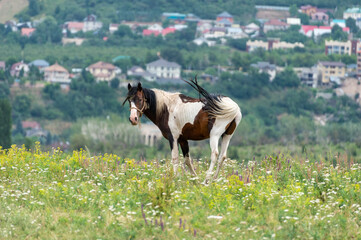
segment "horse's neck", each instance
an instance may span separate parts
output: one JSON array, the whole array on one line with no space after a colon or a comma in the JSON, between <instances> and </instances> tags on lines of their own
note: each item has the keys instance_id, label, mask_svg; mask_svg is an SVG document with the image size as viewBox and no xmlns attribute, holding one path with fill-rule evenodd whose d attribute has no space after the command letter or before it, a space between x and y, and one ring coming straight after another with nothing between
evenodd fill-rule
<instances>
[{"instance_id":1,"label":"horse's neck","mask_svg":"<svg viewBox=\"0 0 361 240\"><path fill-rule=\"evenodd\" d=\"M148 109L144 111L144 113L147 117L149 119L156 125L160 128L163 123L163 121L167 114L168 110L164 111L162 107L166 107L169 103L171 94L167 92L160 90L156 89L152 89L150 90L154 92L154 99L147 99L148 105L149 103Z\"/></svg>"}]
</instances>

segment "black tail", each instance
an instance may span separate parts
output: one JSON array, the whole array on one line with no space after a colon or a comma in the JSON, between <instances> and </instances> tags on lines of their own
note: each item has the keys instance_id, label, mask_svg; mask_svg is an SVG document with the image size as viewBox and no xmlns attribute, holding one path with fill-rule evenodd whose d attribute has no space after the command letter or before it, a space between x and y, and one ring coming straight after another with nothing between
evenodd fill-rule
<instances>
[{"instance_id":1,"label":"black tail","mask_svg":"<svg viewBox=\"0 0 361 240\"><path fill-rule=\"evenodd\" d=\"M221 100L221 96L217 95L213 95L209 93L203 88L200 86L199 85L197 81L197 76L195 76L195 79L185 80L184 81L190 85L193 88L201 95L205 98L203 100L200 96L199 98L202 103L205 104L205 109L210 115L215 116L220 114L222 109L219 107L218 102L222 101Z\"/></svg>"}]
</instances>

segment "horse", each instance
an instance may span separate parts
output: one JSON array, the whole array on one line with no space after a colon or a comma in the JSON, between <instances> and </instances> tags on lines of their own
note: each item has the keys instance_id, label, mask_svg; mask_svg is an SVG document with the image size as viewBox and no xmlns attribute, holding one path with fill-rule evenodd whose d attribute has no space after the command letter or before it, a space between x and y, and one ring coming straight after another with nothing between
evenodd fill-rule
<instances>
[{"instance_id":1,"label":"horse","mask_svg":"<svg viewBox=\"0 0 361 240\"><path fill-rule=\"evenodd\" d=\"M128 101L130 106L130 115L129 120L132 125L138 125L143 114L159 128L164 138L168 140L170 144L173 168L176 175L179 163L178 158L179 153L178 144L180 145L185 161L192 175L197 176L190 158L188 140L201 140L210 139L211 157L211 162L204 183L208 184L212 177L217 179L223 163L226 158L228 145L234 133L242 118L241 111L237 103L225 96L209 94L206 90L199 85L195 76L195 80L183 80L198 92L200 98L195 98L189 97L181 93L172 93L157 89L151 89L143 88L140 82L137 86L132 86L128 83L128 92L122 106ZM222 136L220 155L218 149L219 140ZM213 170L216 164L218 158L218 164L215 176Z\"/></svg>"}]
</instances>

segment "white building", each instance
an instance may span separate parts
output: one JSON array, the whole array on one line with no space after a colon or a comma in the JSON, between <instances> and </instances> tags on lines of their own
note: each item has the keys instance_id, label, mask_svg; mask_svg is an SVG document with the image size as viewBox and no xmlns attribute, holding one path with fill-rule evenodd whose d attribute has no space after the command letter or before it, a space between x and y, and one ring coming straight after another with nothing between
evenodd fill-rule
<instances>
[{"instance_id":1,"label":"white building","mask_svg":"<svg viewBox=\"0 0 361 240\"><path fill-rule=\"evenodd\" d=\"M159 60L146 64L146 70L150 73L154 74L158 77L160 78L173 79L178 79L180 78L181 70L181 66L178 64L174 62L170 62L165 60L161 58Z\"/></svg>"}]
</instances>

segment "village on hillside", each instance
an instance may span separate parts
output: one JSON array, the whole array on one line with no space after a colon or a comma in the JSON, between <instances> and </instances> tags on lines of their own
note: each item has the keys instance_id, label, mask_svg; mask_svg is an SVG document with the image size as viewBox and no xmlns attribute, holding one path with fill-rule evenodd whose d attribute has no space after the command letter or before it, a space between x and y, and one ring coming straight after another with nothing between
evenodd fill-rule
<instances>
[{"instance_id":1,"label":"village on hillside","mask_svg":"<svg viewBox=\"0 0 361 240\"><path fill-rule=\"evenodd\" d=\"M309 24L302 24L302 18L290 17L290 7L270 6L256 6L257 11L256 20L243 25L237 22L231 14L225 11L221 12L212 19L202 19L192 13L177 13L165 12L160 16L158 22L124 21L117 23L111 23L107 27L109 35L116 34L120 29L125 27L135 34L143 38L156 37L166 38L171 35L186 30L190 24L196 24L196 31L192 42L199 47L206 46L210 48L218 46L226 45L228 41L240 41L245 40L245 52L252 54L261 51L269 51L293 49L299 51L307 50L307 46L301 42L292 42L282 41L276 37L264 37L273 31L286 31L292 28L299 28L298 33L307 38L312 39L317 43L323 36L330 35L334 28L347 36L343 41L326 38L324 42L324 55L341 55L356 56L356 63L346 64L340 61L324 61L320 59L314 66L292 68L302 84L322 91L316 96L330 99L334 93L338 96L347 95L361 104L361 98L357 97L361 94L361 40L353 38L353 34L346 23L350 19L354 22L356 27L361 29L361 8L349 8L344 11L342 19L331 19L334 9L322 9L309 5L302 6L296 10L301 14L308 16ZM120 67L116 66L116 61L120 59L130 59L130 56L114 56L113 62L98 61L84 67L68 69L57 62L51 64L43 59L34 59L30 62L21 61L14 63L10 66L6 66L6 59L0 59L0 71L8 71L15 80L13 87L37 87L42 88L47 84L59 84L64 91L68 91L72 80L76 81L84 70L91 74L97 82L105 82L109 84L115 79L120 82L119 86L126 86L128 82L144 81L160 84L185 84L182 80L185 72L189 72L189 69L183 69L180 63L168 61L158 54L156 60L148 62L143 66L134 65L122 71ZM69 21L62 24L62 45L72 44L79 47L88 40L86 36L78 37L79 33L90 33L95 34L105 27L95 14L91 14L82 21ZM24 37L30 37L36 32L41 20L30 22L17 22L13 20L5 22L5 28L14 32L19 32ZM286 68L263 60L250 64L251 69L261 72L267 73L271 82ZM218 74L210 74L203 72L198 78L215 84L219 78L219 72L228 72L243 71L242 67L238 69L227 66L217 66ZM48 133L41 128L37 122L29 122L23 121L23 127L30 131L25 134L29 136L41 136L45 137ZM22 84L22 78L34 73L40 80L34 84L28 83ZM154 135L145 134L146 139L154 139ZM103 37L102 41L107 42L109 37Z\"/></svg>"}]
</instances>

